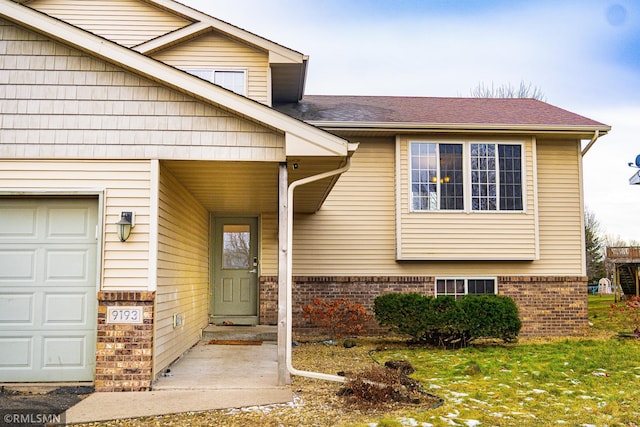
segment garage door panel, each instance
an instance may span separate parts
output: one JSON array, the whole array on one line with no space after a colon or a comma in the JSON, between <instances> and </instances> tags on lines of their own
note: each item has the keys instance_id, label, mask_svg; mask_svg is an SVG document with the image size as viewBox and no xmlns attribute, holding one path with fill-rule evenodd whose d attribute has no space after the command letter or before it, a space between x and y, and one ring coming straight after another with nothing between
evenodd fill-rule
<instances>
[{"instance_id":1,"label":"garage door panel","mask_svg":"<svg viewBox=\"0 0 640 427\"><path fill-rule=\"evenodd\" d=\"M58 239L87 239L90 237L89 214L89 209L50 208L48 212L46 224L46 232L47 240L51 241Z\"/></svg>"},{"instance_id":2,"label":"garage door panel","mask_svg":"<svg viewBox=\"0 0 640 427\"><path fill-rule=\"evenodd\" d=\"M28 336L10 336L6 337L0 337L0 378L6 378L8 375L6 370L21 369L29 369L32 367L33 359L33 355L32 351L34 347L33 342L36 338ZM6 381L10 381L12 380L7 378Z\"/></svg>"},{"instance_id":3,"label":"garage door panel","mask_svg":"<svg viewBox=\"0 0 640 427\"><path fill-rule=\"evenodd\" d=\"M85 285L89 280L89 264L90 262L88 250L68 250L53 249L46 250L45 280L48 282L76 282Z\"/></svg>"},{"instance_id":4,"label":"garage door panel","mask_svg":"<svg viewBox=\"0 0 640 427\"><path fill-rule=\"evenodd\" d=\"M42 357L44 369L73 367L76 368L82 368L86 367L86 356L85 352L87 345L85 336L83 335L51 336L43 336L43 355Z\"/></svg>"},{"instance_id":5,"label":"garage door panel","mask_svg":"<svg viewBox=\"0 0 640 427\"><path fill-rule=\"evenodd\" d=\"M0 283L11 283L16 281L25 282L30 282L35 283L36 279L36 267L37 251L35 248L31 249L17 250L8 249L0 247Z\"/></svg>"},{"instance_id":6,"label":"garage door panel","mask_svg":"<svg viewBox=\"0 0 640 427\"><path fill-rule=\"evenodd\" d=\"M44 295L43 314L43 326L48 326L57 327L62 324L66 325L83 326L87 326L87 311L89 307L86 293L80 293L73 294L69 293L47 293Z\"/></svg>"},{"instance_id":7,"label":"garage door panel","mask_svg":"<svg viewBox=\"0 0 640 427\"><path fill-rule=\"evenodd\" d=\"M0 239L8 239L6 238L31 240L36 239L37 208L22 208L14 206L5 206L0 211Z\"/></svg>"},{"instance_id":8,"label":"garage door panel","mask_svg":"<svg viewBox=\"0 0 640 427\"><path fill-rule=\"evenodd\" d=\"M0 293L0 330L19 324L23 326L34 325L34 303L35 295L32 293Z\"/></svg>"}]
</instances>

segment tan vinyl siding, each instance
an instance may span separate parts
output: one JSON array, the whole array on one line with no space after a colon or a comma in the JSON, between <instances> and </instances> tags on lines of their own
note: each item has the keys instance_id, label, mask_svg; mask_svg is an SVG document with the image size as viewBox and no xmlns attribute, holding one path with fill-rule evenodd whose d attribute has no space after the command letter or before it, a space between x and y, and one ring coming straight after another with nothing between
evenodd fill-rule
<instances>
[{"instance_id":1,"label":"tan vinyl siding","mask_svg":"<svg viewBox=\"0 0 640 427\"><path fill-rule=\"evenodd\" d=\"M149 281L149 223L150 169L149 162L139 161L65 161L43 160L36 161L16 160L0 160L0 191L6 193L19 191L28 194L73 194L79 192L104 194L103 238L102 283L101 290L147 290ZM136 224L128 241L124 245L117 237L115 223L119 220L120 211L134 211Z\"/></svg>"},{"instance_id":2,"label":"tan vinyl siding","mask_svg":"<svg viewBox=\"0 0 640 427\"><path fill-rule=\"evenodd\" d=\"M581 275L580 246L575 243L581 240L580 219L580 198L576 142L559 140L539 143L537 149L527 149L527 174L528 190L527 205L530 213L535 207L532 191L536 188L533 155L537 151L539 191L539 221L540 259L533 261L395 261L395 221L394 172L395 140L359 138L360 146L354 155L351 169L342 175L320 211L312 215L297 215L294 224L294 274L300 276L376 276L405 276L424 275L440 277L464 276L469 277L494 277L500 275ZM262 262L268 265L274 264L270 257ZM496 224L489 223L492 230Z\"/></svg>"},{"instance_id":3,"label":"tan vinyl siding","mask_svg":"<svg viewBox=\"0 0 640 427\"><path fill-rule=\"evenodd\" d=\"M381 139L364 140L354 155L350 171L342 175L321 209L314 215L296 215L294 223L293 269L295 275L318 275L351 274L367 275L393 269L395 255L394 232L394 141Z\"/></svg>"},{"instance_id":4,"label":"tan vinyl siding","mask_svg":"<svg viewBox=\"0 0 640 427\"><path fill-rule=\"evenodd\" d=\"M583 249L582 234L582 198L580 167L580 146L578 141L539 140L537 145L538 165L538 181L540 212L541 255L549 269L565 271L567 275L584 275L583 268L582 253Z\"/></svg>"},{"instance_id":5,"label":"tan vinyl siding","mask_svg":"<svg viewBox=\"0 0 640 427\"><path fill-rule=\"evenodd\" d=\"M284 156L284 137L269 129L192 98L72 49L0 20L0 34L4 44L0 89L1 136L0 156L30 158L150 158L244 160L281 160Z\"/></svg>"},{"instance_id":6,"label":"tan vinyl siding","mask_svg":"<svg viewBox=\"0 0 640 427\"><path fill-rule=\"evenodd\" d=\"M209 287L209 213L170 173L166 168L161 168L159 190L158 259L158 278L156 296L154 371L155 375L200 339L200 330L208 325ZM179 315L184 323L173 328L173 314Z\"/></svg>"},{"instance_id":7,"label":"tan vinyl siding","mask_svg":"<svg viewBox=\"0 0 640 427\"><path fill-rule=\"evenodd\" d=\"M249 46L214 32L212 32L155 54L154 58L181 69L187 68L194 69L246 70L247 79L247 96L259 102L270 104L268 85L268 53Z\"/></svg>"},{"instance_id":8,"label":"tan vinyl siding","mask_svg":"<svg viewBox=\"0 0 640 427\"><path fill-rule=\"evenodd\" d=\"M260 217L260 222L259 226L260 232L260 267L259 274L262 276L278 276L278 246L279 242L278 231L278 216L277 211L273 213L263 213Z\"/></svg>"},{"instance_id":9,"label":"tan vinyl siding","mask_svg":"<svg viewBox=\"0 0 640 427\"><path fill-rule=\"evenodd\" d=\"M165 34L190 24L186 19L154 7L143 1L129 0L76 0L71 2L66 0L35 0L28 2L28 6L84 29L102 37L128 47L134 46Z\"/></svg>"},{"instance_id":10,"label":"tan vinyl siding","mask_svg":"<svg viewBox=\"0 0 640 427\"><path fill-rule=\"evenodd\" d=\"M399 259L409 260L533 260L536 256L536 215L534 202L533 159L533 144L531 140L524 141L523 151L525 158L525 166L523 177L525 184L525 212L411 212L409 198L410 174L408 149L410 141L463 143L469 140L446 140L415 138L401 138L399 142L400 170L399 178L400 206L399 242L400 246ZM489 142L519 143L523 141L513 140L505 141L483 140Z\"/></svg>"}]
</instances>

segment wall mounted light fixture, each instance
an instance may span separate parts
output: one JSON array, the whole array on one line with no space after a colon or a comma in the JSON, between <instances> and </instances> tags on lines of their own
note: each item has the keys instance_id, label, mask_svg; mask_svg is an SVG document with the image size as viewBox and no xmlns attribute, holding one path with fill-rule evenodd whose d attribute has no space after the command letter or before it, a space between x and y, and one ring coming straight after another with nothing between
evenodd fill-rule
<instances>
[{"instance_id":1,"label":"wall mounted light fixture","mask_svg":"<svg viewBox=\"0 0 640 427\"><path fill-rule=\"evenodd\" d=\"M131 229L135 226L134 217L134 213L129 211L122 211L121 214L121 219L116 223L117 227L117 231L118 237L121 242L125 242L129 237L131 233Z\"/></svg>"}]
</instances>

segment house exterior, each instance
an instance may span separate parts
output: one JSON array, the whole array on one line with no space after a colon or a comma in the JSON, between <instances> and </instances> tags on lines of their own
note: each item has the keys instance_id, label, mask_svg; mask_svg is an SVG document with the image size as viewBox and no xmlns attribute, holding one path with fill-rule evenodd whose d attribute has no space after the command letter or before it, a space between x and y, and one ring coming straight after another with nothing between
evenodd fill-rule
<instances>
[{"instance_id":1,"label":"house exterior","mask_svg":"<svg viewBox=\"0 0 640 427\"><path fill-rule=\"evenodd\" d=\"M581 140L595 141L610 130L609 126L536 100L304 96L307 56L170 0L0 0L0 382L92 381L98 391L149 391L154 377L197 342L208 323L278 324L279 381L288 382L285 355L287 329L308 333L299 308L315 298L347 297L368 307L379 293L416 291L427 295L497 293L513 297L520 309L524 336L579 335L587 325L581 157ZM118 233L123 212L131 213L131 235L123 242Z\"/></svg>"}]
</instances>

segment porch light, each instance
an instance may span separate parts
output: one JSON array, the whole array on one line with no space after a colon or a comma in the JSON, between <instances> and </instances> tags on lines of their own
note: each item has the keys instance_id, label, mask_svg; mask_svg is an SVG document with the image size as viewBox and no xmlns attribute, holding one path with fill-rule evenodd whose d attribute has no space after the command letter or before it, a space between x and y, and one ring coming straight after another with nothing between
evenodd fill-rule
<instances>
[{"instance_id":1,"label":"porch light","mask_svg":"<svg viewBox=\"0 0 640 427\"><path fill-rule=\"evenodd\" d=\"M130 236L131 230L134 226L134 216L133 212L123 211L125 212L121 212L121 219L116 223L117 227L117 231L118 237L121 242L125 242Z\"/></svg>"}]
</instances>

